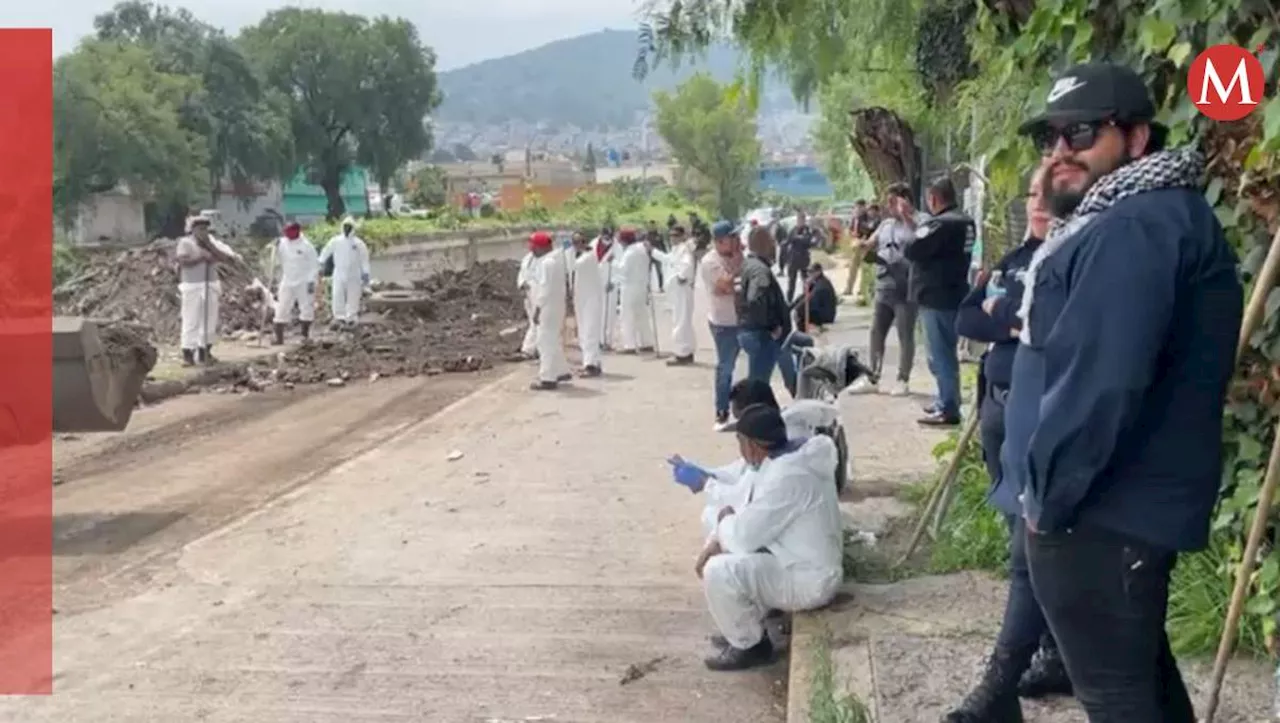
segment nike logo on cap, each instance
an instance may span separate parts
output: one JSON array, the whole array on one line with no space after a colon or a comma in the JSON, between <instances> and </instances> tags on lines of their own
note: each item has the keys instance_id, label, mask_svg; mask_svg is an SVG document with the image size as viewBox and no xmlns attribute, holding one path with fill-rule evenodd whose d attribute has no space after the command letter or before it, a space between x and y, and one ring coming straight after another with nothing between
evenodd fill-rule
<instances>
[{"instance_id":1,"label":"nike logo on cap","mask_svg":"<svg viewBox=\"0 0 1280 723\"><path fill-rule=\"evenodd\" d=\"M1084 86L1086 84L1078 81L1075 77L1065 77L1058 80L1048 94L1046 101L1048 103L1053 103L1070 93Z\"/></svg>"}]
</instances>

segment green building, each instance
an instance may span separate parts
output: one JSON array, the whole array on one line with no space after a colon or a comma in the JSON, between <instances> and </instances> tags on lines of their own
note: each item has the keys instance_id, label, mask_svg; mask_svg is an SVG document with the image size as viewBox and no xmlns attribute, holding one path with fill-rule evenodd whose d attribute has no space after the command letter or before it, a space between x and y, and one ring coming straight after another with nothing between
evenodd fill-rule
<instances>
[{"instance_id":1,"label":"green building","mask_svg":"<svg viewBox=\"0 0 1280 723\"><path fill-rule=\"evenodd\" d=\"M285 217L305 224L324 219L328 205L324 190L320 186L306 182L306 173L300 170L285 186L283 192L283 212ZM340 191L345 204L347 213L358 217L368 213L368 187L367 172L363 167L351 167L344 175L340 185Z\"/></svg>"}]
</instances>

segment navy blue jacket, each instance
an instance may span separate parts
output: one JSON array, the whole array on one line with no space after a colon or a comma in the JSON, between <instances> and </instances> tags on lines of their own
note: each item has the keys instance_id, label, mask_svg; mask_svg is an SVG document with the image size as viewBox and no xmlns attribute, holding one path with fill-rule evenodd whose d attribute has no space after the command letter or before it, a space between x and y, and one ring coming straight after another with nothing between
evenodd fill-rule
<instances>
[{"instance_id":1,"label":"navy blue jacket","mask_svg":"<svg viewBox=\"0 0 1280 723\"><path fill-rule=\"evenodd\" d=\"M1001 272L1006 295L995 302L991 315L981 308L986 297L986 284L978 286L970 291L961 303L956 323L957 333L965 338L993 344L984 356L983 375L988 383L1007 388L1011 381L1013 361L1018 345L1018 339L1011 335L1011 329L1020 329L1022 324L1017 312L1021 304L1024 288L1024 278L1035 251L1042 243L1041 239L1029 238L1002 257L993 270Z\"/></svg>"},{"instance_id":2,"label":"navy blue jacket","mask_svg":"<svg viewBox=\"0 0 1280 723\"><path fill-rule=\"evenodd\" d=\"M1210 206L1197 190L1166 188L1125 198L1081 228L1044 262L1037 277L1029 322L1033 342L1017 350L1005 419L1007 435L1001 458L1003 472L1023 491L1025 516L1041 534L1078 526L1108 529L1168 550L1196 550L1206 546L1222 470L1222 414L1242 314L1243 296L1236 259Z\"/></svg>"}]
</instances>

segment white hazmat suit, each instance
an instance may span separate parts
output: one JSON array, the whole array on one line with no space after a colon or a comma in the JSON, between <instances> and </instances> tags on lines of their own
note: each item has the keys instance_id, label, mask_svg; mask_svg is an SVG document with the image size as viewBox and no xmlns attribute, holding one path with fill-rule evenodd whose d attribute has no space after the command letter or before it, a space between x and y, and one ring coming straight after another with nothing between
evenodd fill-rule
<instances>
[{"instance_id":1,"label":"white hazmat suit","mask_svg":"<svg viewBox=\"0 0 1280 723\"><path fill-rule=\"evenodd\" d=\"M718 511L726 506L738 509L747 502L751 491L751 478L754 471L741 458L729 464L707 470L712 476L704 487L705 505L701 516L705 535L712 535L716 527ZM787 437L791 440L804 440L816 436L819 428L829 427L839 419L839 411L834 405L818 400L797 400L779 411L786 428ZM834 474L837 460L833 460L829 474Z\"/></svg>"},{"instance_id":2,"label":"white hazmat suit","mask_svg":"<svg viewBox=\"0 0 1280 723\"><path fill-rule=\"evenodd\" d=\"M365 285L369 282L371 272L369 251L365 242L356 235L354 218L348 217L343 222L344 232L331 238L322 251L318 260L322 267L332 257L334 265L331 281L331 295L332 315L335 321L356 322L360 312L360 304Z\"/></svg>"},{"instance_id":3,"label":"white hazmat suit","mask_svg":"<svg viewBox=\"0 0 1280 723\"><path fill-rule=\"evenodd\" d=\"M217 261L212 254L202 248L194 236L188 235L178 240L175 249L175 255L179 261L179 289L181 301L181 348L187 353L212 346L217 337L221 285L218 276ZM207 243L222 254L233 259L241 258L232 248L210 235ZM188 222L188 232L192 228Z\"/></svg>"},{"instance_id":4,"label":"white hazmat suit","mask_svg":"<svg viewBox=\"0 0 1280 723\"><path fill-rule=\"evenodd\" d=\"M535 307L536 256L531 252L527 252L522 259L517 277L517 289L524 294L524 304L528 325L521 346L521 352L527 356L531 356L537 351L536 340L537 331L533 319L533 312Z\"/></svg>"},{"instance_id":5,"label":"white hazmat suit","mask_svg":"<svg viewBox=\"0 0 1280 723\"><path fill-rule=\"evenodd\" d=\"M606 298L604 282L600 275L600 263L594 250L588 247L574 259L572 267L572 281L574 308L577 327L578 340L582 355L582 366L600 368L602 359L602 342L604 307Z\"/></svg>"},{"instance_id":6,"label":"white hazmat suit","mask_svg":"<svg viewBox=\"0 0 1280 723\"><path fill-rule=\"evenodd\" d=\"M667 294L672 301L673 326L672 337L672 353L678 358L693 357L696 347L696 340L693 324L694 298L694 281L696 277L696 258L693 240L687 240L674 247L669 253L656 249L652 251L653 257L665 266L666 274L666 286Z\"/></svg>"},{"instance_id":7,"label":"white hazmat suit","mask_svg":"<svg viewBox=\"0 0 1280 723\"><path fill-rule=\"evenodd\" d=\"M536 259L536 281L537 347L539 358L539 382L557 382L572 373L564 350L561 332L567 308L566 289L566 266L564 254L556 250L551 250Z\"/></svg>"},{"instance_id":8,"label":"white hazmat suit","mask_svg":"<svg viewBox=\"0 0 1280 723\"><path fill-rule=\"evenodd\" d=\"M602 303L601 335L600 344L612 349L620 304L620 297L622 246L615 241L606 241L597 236L592 245L596 255L604 296Z\"/></svg>"},{"instance_id":9,"label":"white hazmat suit","mask_svg":"<svg viewBox=\"0 0 1280 723\"><path fill-rule=\"evenodd\" d=\"M631 352L641 349L654 348L655 336L649 308L649 288L651 260L645 246L638 242L632 242L625 247L622 254L620 299L621 303L620 317L620 350Z\"/></svg>"},{"instance_id":10,"label":"white hazmat suit","mask_svg":"<svg viewBox=\"0 0 1280 723\"><path fill-rule=\"evenodd\" d=\"M762 623L770 610L793 612L814 609L831 601L843 581L841 517L836 492L829 473L837 457L834 443L823 435L804 440L796 450L765 460L752 475L750 500L717 523L714 534L724 552L709 559L703 571L703 586L709 610L719 630L733 647L746 650L758 644L766 634Z\"/></svg>"},{"instance_id":11,"label":"white hazmat suit","mask_svg":"<svg viewBox=\"0 0 1280 723\"><path fill-rule=\"evenodd\" d=\"M304 235L294 239L280 237L272 249L271 262L273 269L279 269L280 277L277 287L274 324L289 324L296 306L299 321L310 322L315 318L315 287L321 267L318 254L313 244Z\"/></svg>"}]
</instances>

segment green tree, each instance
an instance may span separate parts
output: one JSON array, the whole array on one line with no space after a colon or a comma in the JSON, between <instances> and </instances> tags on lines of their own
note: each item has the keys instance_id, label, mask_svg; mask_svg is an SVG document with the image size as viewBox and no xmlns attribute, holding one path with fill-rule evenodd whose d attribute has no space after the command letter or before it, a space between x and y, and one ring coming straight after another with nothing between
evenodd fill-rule
<instances>
[{"instance_id":1,"label":"green tree","mask_svg":"<svg viewBox=\"0 0 1280 723\"><path fill-rule=\"evenodd\" d=\"M408 182L409 189L408 198L413 206L423 208L434 208L445 206L448 201L447 195L446 176L444 169L437 165L427 165L415 172Z\"/></svg>"},{"instance_id":2,"label":"green tree","mask_svg":"<svg viewBox=\"0 0 1280 723\"><path fill-rule=\"evenodd\" d=\"M148 49L158 71L198 78L182 108L182 125L203 137L208 148L206 168L209 189L215 203L226 181L247 203L253 181L284 179L293 174L293 141L285 97L266 86L237 45L221 31L200 21L188 11L137 0L118 3L111 11L94 18L98 38L135 45Z\"/></svg>"},{"instance_id":3,"label":"green tree","mask_svg":"<svg viewBox=\"0 0 1280 723\"><path fill-rule=\"evenodd\" d=\"M55 209L65 224L71 221L79 205L92 195L124 185L133 193L163 205L185 204L207 192L208 146L204 138L183 123L185 102L198 90L199 80L190 76L159 71L148 49L112 41L89 40L58 60L54 68L54 167L53 190Z\"/></svg>"},{"instance_id":4,"label":"green tree","mask_svg":"<svg viewBox=\"0 0 1280 723\"><path fill-rule=\"evenodd\" d=\"M710 186L718 213L725 217L734 218L752 199L760 158L760 149L754 117L743 98L729 87L719 84L708 75L697 74L680 86L673 93L661 92L655 93L657 131L670 148L675 159L685 167L694 171Z\"/></svg>"},{"instance_id":5,"label":"green tree","mask_svg":"<svg viewBox=\"0 0 1280 723\"><path fill-rule=\"evenodd\" d=\"M439 102L434 69L434 53L422 45L413 26L408 21L379 18L371 21L358 15L309 9L287 8L269 13L258 25L245 29L240 44L261 69L268 83L287 98L297 156L310 178L325 190L331 221L346 213L339 186L344 173L358 161L367 164L378 182L387 184L401 165L428 152L432 138L424 120Z\"/></svg>"}]
</instances>

